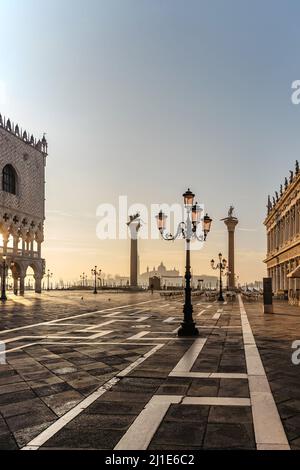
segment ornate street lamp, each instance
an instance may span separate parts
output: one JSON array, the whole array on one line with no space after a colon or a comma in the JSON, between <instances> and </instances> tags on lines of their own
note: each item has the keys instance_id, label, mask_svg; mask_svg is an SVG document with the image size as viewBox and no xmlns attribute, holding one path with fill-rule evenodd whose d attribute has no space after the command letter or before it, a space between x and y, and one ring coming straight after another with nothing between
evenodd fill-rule
<instances>
[{"instance_id":1,"label":"ornate street lamp","mask_svg":"<svg viewBox=\"0 0 300 470\"><path fill-rule=\"evenodd\" d=\"M6 272L7 268L6 259L6 255L3 255L2 258L2 266L1 291L1 301L5 301L7 300L6 291Z\"/></svg>"},{"instance_id":2,"label":"ornate street lamp","mask_svg":"<svg viewBox=\"0 0 300 470\"><path fill-rule=\"evenodd\" d=\"M187 218L185 222L179 223L176 234L174 236L166 232L166 222L167 216L161 210L157 216L156 215L158 229L163 239L169 241L174 240L181 237L185 240L186 258L185 285L185 300L183 308L184 318L181 327L178 331L178 336L197 336L199 332L195 325L193 318L193 308L191 300L191 276L190 253L190 244L191 240L196 239L199 241L205 241L210 230L212 219L206 214L203 219L202 224L202 232L199 236L197 233L197 228L200 224L201 220L201 209L199 205L194 203L194 194L188 189L183 195L184 203L187 213Z\"/></svg>"},{"instance_id":3,"label":"ornate street lamp","mask_svg":"<svg viewBox=\"0 0 300 470\"><path fill-rule=\"evenodd\" d=\"M101 275L101 269L99 270L97 270L97 266L96 265L94 269L91 269L91 273L93 277L94 275L94 292L92 293L97 294L97 278L99 279Z\"/></svg>"},{"instance_id":4,"label":"ornate street lamp","mask_svg":"<svg viewBox=\"0 0 300 470\"><path fill-rule=\"evenodd\" d=\"M223 258L222 260L222 253L219 253L218 258L219 256L219 262L215 267L215 263L213 259L211 261L211 265L212 269L218 270L219 268L219 294L218 301L223 302L224 302L224 300L222 288L222 279L223 271L226 269L227 265L227 261Z\"/></svg>"},{"instance_id":5,"label":"ornate street lamp","mask_svg":"<svg viewBox=\"0 0 300 470\"><path fill-rule=\"evenodd\" d=\"M84 286L87 285L87 274L86 276L84 271L81 276L80 274L80 278L82 282L82 284L81 282L82 287L86 287Z\"/></svg>"},{"instance_id":6,"label":"ornate street lamp","mask_svg":"<svg viewBox=\"0 0 300 470\"><path fill-rule=\"evenodd\" d=\"M47 271L47 274L45 275L47 279L47 291L51 290L50 289L50 277L51 279L53 275L52 271L51 273L49 268Z\"/></svg>"}]
</instances>

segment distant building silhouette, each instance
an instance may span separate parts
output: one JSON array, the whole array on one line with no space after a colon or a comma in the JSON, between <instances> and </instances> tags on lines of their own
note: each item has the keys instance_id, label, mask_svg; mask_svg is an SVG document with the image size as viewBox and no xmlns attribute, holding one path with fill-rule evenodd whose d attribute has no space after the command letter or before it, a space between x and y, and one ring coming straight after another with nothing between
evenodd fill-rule
<instances>
[{"instance_id":1,"label":"distant building silhouette","mask_svg":"<svg viewBox=\"0 0 300 470\"><path fill-rule=\"evenodd\" d=\"M154 266L152 270L150 270L148 265L147 270L147 271L141 274L140 275L140 282L143 283L148 283L150 277L157 276L157 275L161 277L165 276L168 277L176 277L180 276L180 274L178 270L174 267L172 270L168 270L162 261L157 268L157 270Z\"/></svg>"},{"instance_id":2,"label":"distant building silhouette","mask_svg":"<svg viewBox=\"0 0 300 470\"><path fill-rule=\"evenodd\" d=\"M184 284L184 276L180 275L180 271L175 268L168 270L162 261L157 268L153 267L152 271L147 266L147 270L139 276L139 283L142 285L149 285L149 279L158 276L161 280L161 288L176 287L182 287ZM199 275L192 275L192 285L194 288L201 287L209 287L214 288L217 284L217 276Z\"/></svg>"}]
</instances>

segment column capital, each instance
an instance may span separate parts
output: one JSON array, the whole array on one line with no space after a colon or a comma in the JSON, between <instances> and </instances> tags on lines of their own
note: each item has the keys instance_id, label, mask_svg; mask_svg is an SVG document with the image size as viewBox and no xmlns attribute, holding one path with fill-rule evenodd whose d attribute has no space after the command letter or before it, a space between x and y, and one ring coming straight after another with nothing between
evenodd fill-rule
<instances>
[{"instance_id":1,"label":"column capital","mask_svg":"<svg viewBox=\"0 0 300 470\"><path fill-rule=\"evenodd\" d=\"M237 218L235 217L226 217L228 218L221 219L225 224L227 227L228 231L234 231L236 226L238 223L239 222Z\"/></svg>"}]
</instances>

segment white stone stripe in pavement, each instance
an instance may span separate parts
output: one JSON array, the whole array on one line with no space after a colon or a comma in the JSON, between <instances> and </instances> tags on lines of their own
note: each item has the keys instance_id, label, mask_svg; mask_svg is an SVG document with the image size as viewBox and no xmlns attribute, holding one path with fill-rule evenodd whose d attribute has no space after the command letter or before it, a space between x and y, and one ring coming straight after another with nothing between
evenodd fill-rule
<instances>
[{"instance_id":1,"label":"white stone stripe in pavement","mask_svg":"<svg viewBox=\"0 0 300 470\"><path fill-rule=\"evenodd\" d=\"M146 450L165 416L171 404L194 405L238 406L250 406L250 399L244 398L216 397L186 397L174 395L170 396L166 395L155 395L149 401L142 412L138 416L114 448L114 450Z\"/></svg>"},{"instance_id":2,"label":"white stone stripe in pavement","mask_svg":"<svg viewBox=\"0 0 300 470\"><path fill-rule=\"evenodd\" d=\"M82 401L45 430L33 439L25 446L20 450L37 450L46 442L52 437L66 425L83 411L108 390L117 383L120 379L114 377L105 384Z\"/></svg>"},{"instance_id":3,"label":"white stone stripe in pavement","mask_svg":"<svg viewBox=\"0 0 300 470\"><path fill-rule=\"evenodd\" d=\"M244 305L240 294L238 297L242 324L244 344L247 368L249 379L249 386L254 429L257 448L261 450L267 450L274 446L278 448L290 449L289 444L271 391L263 365L260 357Z\"/></svg>"},{"instance_id":4,"label":"white stone stripe in pavement","mask_svg":"<svg viewBox=\"0 0 300 470\"><path fill-rule=\"evenodd\" d=\"M146 321L144 320L151 318L148 316L144 316L137 319L129 319L123 320L125 319L114 318L114 319L99 323L100 324L93 325L78 331L81 332L85 332L103 327L104 326L117 322L139 322Z\"/></svg>"},{"instance_id":5,"label":"white stone stripe in pavement","mask_svg":"<svg viewBox=\"0 0 300 470\"><path fill-rule=\"evenodd\" d=\"M200 317L205 311L205 309L201 310L197 315L197 317Z\"/></svg>"},{"instance_id":6,"label":"white stone stripe in pavement","mask_svg":"<svg viewBox=\"0 0 300 470\"><path fill-rule=\"evenodd\" d=\"M110 313L106 315L103 315L103 317L111 317L124 313L122 312L112 312L114 313Z\"/></svg>"},{"instance_id":7,"label":"white stone stripe in pavement","mask_svg":"<svg viewBox=\"0 0 300 470\"><path fill-rule=\"evenodd\" d=\"M218 406L252 406L249 398L224 397L185 397L182 402L183 405L197 405Z\"/></svg>"},{"instance_id":8,"label":"white stone stripe in pavement","mask_svg":"<svg viewBox=\"0 0 300 470\"><path fill-rule=\"evenodd\" d=\"M132 336L131 336L128 338L129 340L138 339L150 333L148 332L150 331L142 331L138 333Z\"/></svg>"},{"instance_id":9,"label":"white stone stripe in pavement","mask_svg":"<svg viewBox=\"0 0 300 470\"><path fill-rule=\"evenodd\" d=\"M212 318L212 319L217 320L220 318L221 314L222 313L218 312L214 314Z\"/></svg>"},{"instance_id":10,"label":"white stone stripe in pavement","mask_svg":"<svg viewBox=\"0 0 300 470\"><path fill-rule=\"evenodd\" d=\"M151 356L165 345L163 344L157 344L156 346L146 353L140 358L135 361L135 362L131 364L125 369L121 371L117 374L118 377L122 377L128 375L128 373L129 373L140 364L146 360L147 358Z\"/></svg>"},{"instance_id":11,"label":"white stone stripe in pavement","mask_svg":"<svg viewBox=\"0 0 300 470\"><path fill-rule=\"evenodd\" d=\"M13 342L17 342L23 340L30 340L34 339L38 340L45 339L75 339L79 340L84 339L91 339L107 335L115 330L105 330L91 336L72 336L70 335L64 336L64 333L58 334L35 335L29 335L16 337L1 341L2 344L7 344Z\"/></svg>"},{"instance_id":12,"label":"white stone stripe in pavement","mask_svg":"<svg viewBox=\"0 0 300 470\"><path fill-rule=\"evenodd\" d=\"M148 309L149 310L148 308L144 308L144 309L133 312L128 312L128 316L133 316L137 315L141 313L145 313ZM127 313L126 311L125 313Z\"/></svg>"},{"instance_id":13,"label":"white stone stripe in pavement","mask_svg":"<svg viewBox=\"0 0 300 470\"><path fill-rule=\"evenodd\" d=\"M169 317L166 319L162 321L165 323L169 323L176 319L176 317Z\"/></svg>"},{"instance_id":14,"label":"white stone stripe in pavement","mask_svg":"<svg viewBox=\"0 0 300 470\"><path fill-rule=\"evenodd\" d=\"M191 369L198 356L202 349L207 339L205 338L199 338L194 341L194 342L174 368L171 372L189 372Z\"/></svg>"},{"instance_id":15,"label":"white stone stripe in pavement","mask_svg":"<svg viewBox=\"0 0 300 470\"><path fill-rule=\"evenodd\" d=\"M172 371L169 375L169 376L180 377L201 378L217 378L238 379L247 379L248 375L247 374L239 373L227 373L205 372L177 372Z\"/></svg>"},{"instance_id":16,"label":"white stone stripe in pavement","mask_svg":"<svg viewBox=\"0 0 300 470\"><path fill-rule=\"evenodd\" d=\"M59 431L89 406L108 390L118 383L121 377L126 375L137 366L157 351L161 347L165 345L163 344L156 346L143 356L133 363L128 367L120 373L98 388L98 389L83 400L77 405L33 439L25 446L20 450L37 450Z\"/></svg>"},{"instance_id":17,"label":"white stone stripe in pavement","mask_svg":"<svg viewBox=\"0 0 300 470\"><path fill-rule=\"evenodd\" d=\"M133 423L114 448L114 450L146 450L159 426L168 410L171 404L179 404L183 397L181 396L156 395L149 401L142 412L137 417Z\"/></svg>"},{"instance_id":18,"label":"white stone stripe in pavement","mask_svg":"<svg viewBox=\"0 0 300 470\"><path fill-rule=\"evenodd\" d=\"M142 337L138 339L140 340L153 341L159 341L163 340L172 341L190 341L190 338L188 337L180 337L176 336L164 337L148 337L147 335L147 338ZM164 332L158 332L158 334L162 334ZM155 334L150 331L149 334ZM169 334L169 332L165 332L164 334ZM129 339L129 338L125 339L124 339L125 341ZM124 342L123 344L125 344Z\"/></svg>"},{"instance_id":19,"label":"white stone stripe in pavement","mask_svg":"<svg viewBox=\"0 0 300 470\"><path fill-rule=\"evenodd\" d=\"M99 337L102 337L114 332L114 330L108 330L106 331L98 332L95 334L88 337L88 339L95 339ZM66 337L67 339L69 338L67 337Z\"/></svg>"},{"instance_id":20,"label":"white stone stripe in pavement","mask_svg":"<svg viewBox=\"0 0 300 470\"><path fill-rule=\"evenodd\" d=\"M27 348L31 346L33 346L39 344L39 342L32 342L34 343L30 343L20 346L7 350L4 350L0 351L0 355L4 355L18 350Z\"/></svg>"},{"instance_id":21,"label":"white stone stripe in pavement","mask_svg":"<svg viewBox=\"0 0 300 470\"><path fill-rule=\"evenodd\" d=\"M134 305L139 305L154 302L158 302L158 300L149 300L151 301L147 301L139 302L134 304L130 304L116 307L112 307L101 310L90 312L81 313L76 315L69 316L45 322L36 323L36 324L27 325L10 329L0 331L0 335L8 333L14 331L18 331L24 329L32 328L38 326L47 325L61 322L75 318L83 317L106 312L113 310L126 308L136 306Z\"/></svg>"}]
</instances>

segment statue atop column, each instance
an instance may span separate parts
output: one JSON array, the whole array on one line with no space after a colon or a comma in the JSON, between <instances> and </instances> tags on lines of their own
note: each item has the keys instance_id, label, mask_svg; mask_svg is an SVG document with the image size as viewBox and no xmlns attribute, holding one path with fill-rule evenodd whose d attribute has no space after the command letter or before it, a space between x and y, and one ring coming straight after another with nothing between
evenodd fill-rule
<instances>
[{"instance_id":1,"label":"statue atop column","mask_svg":"<svg viewBox=\"0 0 300 470\"><path fill-rule=\"evenodd\" d=\"M231 218L233 217L233 214L234 208L231 204L230 207L228 211L228 217Z\"/></svg>"},{"instance_id":2,"label":"statue atop column","mask_svg":"<svg viewBox=\"0 0 300 470\"><path fill-rule=\"evenodd\" d=\"M233 205L230 205L228 212L228 214L227 218L221 219L224 220L226 220L228 218L229 219L236 219L236 218L233 213L234 213L234 209L235 209Z\"/></svg>"}]
</instances>

